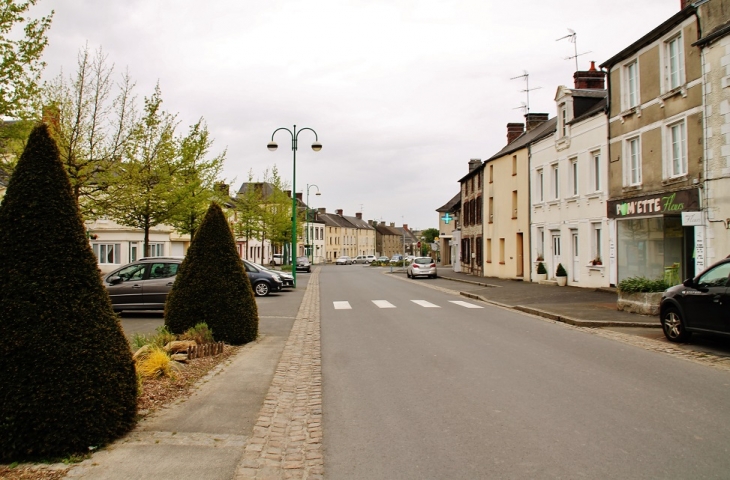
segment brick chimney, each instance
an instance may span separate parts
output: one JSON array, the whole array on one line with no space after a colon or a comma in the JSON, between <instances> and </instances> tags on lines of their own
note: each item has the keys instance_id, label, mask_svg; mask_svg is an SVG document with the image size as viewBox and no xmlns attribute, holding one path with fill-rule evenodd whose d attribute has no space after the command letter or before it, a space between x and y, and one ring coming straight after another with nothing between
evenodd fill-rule
<instances>
[{"instance_id":1,"label":"brick chimney","mask_svg":"<svg viewBox=\"0 0 730 480\"><path fill-rule=\"evenodd\" d=\"M320 214L324 214L326 213L326 209L325 207L321 207L317 209L317 212Z\"/></svg>"},{"instance_id":2,"label":"brick chimney","mask_svg":"<svg viewBox=\"0 0 730 480\"><path fill-rule=\"evenodd\" d=\"M517 138L524 133L524 123L507 123L507 144L511 143Z\"/></svg>"},{"instance_id":3,"label":"brick chimney","mask_svg":"<svg viewBox=\"0 0 730 480\"><path fill-rule=\"evenodd\" d=\"M482 165L481 159L470 159L469 164L469 173Z\"/></svg>"},{"instance_id":4,"label":"brick chimney","mask_svg":"<svg viewBox=\"0 0 730 480\"><path fill-rule=\"evenodd\" d=\"M407 224L403 224L403 228L404 230L408 230L408 226Z\"/></svg>"},{"instance_id":5,"label":"brick chimney","mask_svg":"<svg viewBox=\"0 0 730 480\"><path fill-rule=\"evenodd\" d=\"M362 220L362 214L361 212L357 212L356 214L356 218L360 220Z\"/></svg>"},{"instance_id":6,"label":"brick chimney","mask_svg":"<svg viewBox=\"0 0 730 480\"><path fill-rule=\"evenodd\" d=\"M527 131L530 131L548 120L548 113L529 113L525 115L527 127Z\"/></svg>"},{"instance_id":7,"label":"brick chimney","mask_svg":"<svg viewBox=\"0 0 730 480\"><path fill-rule=\"evenodd\" d=\"M286 197L291 198L291 190L285 190L284 193L288 196Z\"/></svg>"},{"instance_id":8,"label":"brick chimney","mask_svg":"<svg viewBox=\"0 0 730 480\"><path fill-rule=\"evenodd\" d=\"M336 209L335 212L337 215L342 216L343 214L343 209Z\"/></svg>"},{"instance_id":9,"label":"brick chimney","mask_svg":"<svg viewBox=\"0 0 730 480\"><path fill-rule=\"evenodd\" d=\"M596 69L594 61L591 61L591 65L589 71L578 71L574 73L574 84L576 89L592 89L601 90L605 89L605 72Z\"/></svg>"},{"instance_id":10,"label":"brick chimney","mask_svg":"<svg viewBox=\"0 0 730 480\"><path fill-rule=\"evenodd\" d=\"M395 223L393 222L392 222L389 224L391 225L389 226L394 228L395 227Z\"/></svg>"},{"instance_id":11,"label":"brick chimney","mask_svg":"<svg viewBox=\"0 0 730 480\"><path fill-rule=\"evenodd\" d=\"M302 197L303 193L301 192L295 194L297 199L297 200L302 201Z\"/></svg>"},{"instance_id":12,"label":"brick chimney","mask_svg":"<svg viewBox=\"0 0 730 480\"><path fill-rule=\"evenodd\" d=\"M680 8L683 9L690 5L691 5L694 0L680 0Z\"/></svg>"}]
</instances>

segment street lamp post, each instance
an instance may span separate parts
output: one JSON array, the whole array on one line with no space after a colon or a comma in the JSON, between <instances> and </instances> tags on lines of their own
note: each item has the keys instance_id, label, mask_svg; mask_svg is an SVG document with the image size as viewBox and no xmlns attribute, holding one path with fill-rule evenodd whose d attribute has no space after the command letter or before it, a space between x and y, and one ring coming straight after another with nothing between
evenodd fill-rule
<instances>
[{"instance_id":1,"label":"street lamp post","mask_svg":"<svg viewBox=\"0 0 730 480\"><path fill-rule=\"evenodd\" d=\"M309 231L310 227L309 218L309 213L310 209L309 202L309 191L312 186L317 188L316 196L320 196L321 194L319 190L318 186L313 184L314 185L307 185L307 199L306 222L305 226L306 230L306 241L309 246L309 254L313 253L309 237ZM310 258L310 263L313 263L313 258Z\"/></svg>"},{"instance_id":2,"label":"street lamp post","mask_svg":"<svg viewBox=\"0 0 730 480\"><path fill-rule=\"evenodd\" d=\"M297 209L296 192L296 155L298 144L298 136L302 131L309 130L315 134L315 141L311 147L316 152L322 150L322 145L318 141L318 137L316 131L308 127L303 128L297 131L295 124L292 131L285 127L277 128L272 134L271 141L266 145L270 151L274 151L279 147L274 141L274 135L280 130L285 130L289 132L292 138L293 164L292 195L292 244L290 253L292 261L292 273L294 286L296 289L296 249L297 245L296 226Z\"/></svg>"}]
</instances>

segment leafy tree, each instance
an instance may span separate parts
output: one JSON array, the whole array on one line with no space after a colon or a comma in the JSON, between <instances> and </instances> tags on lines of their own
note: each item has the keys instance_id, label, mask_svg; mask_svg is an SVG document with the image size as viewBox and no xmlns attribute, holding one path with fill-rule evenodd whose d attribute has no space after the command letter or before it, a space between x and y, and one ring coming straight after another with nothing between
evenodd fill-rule
<instances>
[{"instance_id":1,"label":"leafy tree","mask_svg":"<svg viewBox=\"0 0 730 480\"><path fill-rule=\"evenodd\" d=\"M188 135L178 140L177 165L174 180L176 184L175 192L178 197L177 208L173 213L168 223L176 228L178 232L194 236L212 200L222 195L216 190L217 180L221 172L226 153L224 152L213 158L207 158L213 142L202 117L197 123L191 126ZM222 203L229 200L226 194L226 198L218 198Z\"/></svg>"},{"instance_id":2,"label":"leafy tree","mask_svg":"<svg viewBox=\"0 0 730 480\"><path fill-rule=\"evenodd\" d=\"M34 129L11 178L0 210L0 336L3 340L3 352L0 356L0 461L55 457L88 451L88 447L102 445L127 432L135 423L137 383L130 349L100 278L96 259L85 235L85 229L57 148L45 124Z\"/></svg>"},{"instance_id":3,"label":"leafy tree","mask_svg":"<svg viewBox=\"0 0 730 480\"><path fill-rule=\"evenodd\" d=\"M103 178L121 159L135 120L133 89L134 85L128 74L124 73L117 84L113 79L114 66L108 64L107 56L99 48L93 56L85 46L78 54L76 73L68 79L61 74L46 85L43 92L44 114L59 147L62 161L67 169L75 198L79 203L85 217L96 217L104 214L99 209L102 200L106 195Z\"/></svg>"},{"instance_id":4,"label":"leafy tree","mask_svg":"<svg viewBox=\"0 0 730 480\"><path fill-rule=\"evenodd\" d=\"M45 64L41 59L44 50L48 43L46 33L51 23L53 11L47 16L35 19L26 16L30 8L36 5L37 0L0 0L0 70L0 117L27 118L33 114L33 102L38 96L40 76ZM23 27L23 36L18 34L16 27Z\"/></svg>"},{"instance_id":5,"label":"leafy tree","mask_svg":"<svg viewBox=\"0 0 730 480\"><path fill-rule=\"evenodd\" d=\"M263 222L264 209L263 188L263 184L254 182L253 176L253 172L249 170L248 183L245 189L236 196L235 205L236 220L234 224L234 233L237 238L245 238L246 246L245 258L248 258L248 244L249 240L254 239L264 242L264 232L265 228Z\"/></svg>"},{"instance_id":6,"label":"leafy tree","mask_svg":"<svg viewBox=\"0 0 730 480\"><path fill-rule=\"evenodd\" d=\"M242 261L239 257L232 232L220 205L213 203L206 214L178 271L175 282L168 296L165 308L165 325L174 333L182 333L199 323L205 322L212 331L215 338L235 345L247 343L256 339L258 334L258 313L253 291Z\"/></svg>"},{"instance_id":7,"label":"leafy tree","mask_svg":"<svg viewBox=\"0 0 730 480\"><path fill-rule=\"evenodd\" d=\"M12 172L18 159L25 148L29 134L35 125L35 122L30 120L16 120L10 121L0 122L0 169L8 174Z\"/></svg>"},{"instance_id":8,"label":"leafy tree","mask_svg":"<svg viewBox=\"0 0 730 480\"><path fill-rule=\"evenodd\" d=\"M149 234L152 227L169 222L185 198L180 192L180 184L175 178L180 164L176 160L175 130L177 125L175 116L163 111L161 107L162 99L159 84L150 98L145 98L144 115L134 124L128 145L124 152L124 159L103 177L107 193L104 197L104 211L118 223L144 231L144 254L147 255L149 248Z\"/></svg>"},{"instance_id":9,"label":"leafy tree","mask_svg":"<svg viewBox=\"0 0 730 480\"><path fill-rule=\"evenodd\" d=\"M436 240L434 239L440 235L439 230L435 228L429 228L422 231L421 234L425 239L426 244L427 243L432 243Z\"/></svg>"}]
</instances>

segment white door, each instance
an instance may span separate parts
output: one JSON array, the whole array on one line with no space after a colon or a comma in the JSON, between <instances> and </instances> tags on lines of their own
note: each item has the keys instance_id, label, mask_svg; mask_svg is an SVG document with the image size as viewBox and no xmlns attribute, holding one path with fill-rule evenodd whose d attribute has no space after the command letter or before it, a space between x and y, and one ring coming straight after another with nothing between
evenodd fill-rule
<instances>
[{"instance_id":1,"label":"white door","mask_svg":"<svg viewBox=\"0 0 730 480\"><path fill-rule=\"evenodd\" d=\"M572 234L572 256L573 258L572 273L570 273L573 282L579 282L579 273L580 269L579 258L579 238L578 233L574 231Z\"/></svg>"},{"instance_id":2,"label":"white door","mask_svg":"<svg viewBox=\"0 0 730 480\"><path fill-rule=\"evenodd\" d=\"M552 234L552 270L549 274L549 278L553 278L555 276L555 272L560 261L561 244L560 243L560 234Z\"/></svg>"}]
</instances>

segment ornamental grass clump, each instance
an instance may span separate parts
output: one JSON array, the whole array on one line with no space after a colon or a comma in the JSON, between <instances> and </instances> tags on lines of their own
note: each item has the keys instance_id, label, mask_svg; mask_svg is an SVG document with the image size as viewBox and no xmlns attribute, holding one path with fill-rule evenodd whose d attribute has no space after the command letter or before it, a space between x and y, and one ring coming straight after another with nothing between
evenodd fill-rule
<instances>
[{"instance_id":1,"label":"ornamental grass clump","mask_svg":"<svg viewBox=\"0 0 730 480\"><path fill-rule=\"evenodd\" d=\"M80 213L56 145L44 124L33 129L8 185L0 210L0 336L4 344L0 358L0 462L66 457L88 451L89 447L107 444L130 430L135 424L137 401L137 381L131 351L101 280L96 258L91 249Z\"/></svg>"},{"instance_id":2,"label":"ornamental grass clump","mask_svg":"<svg viewBox=\"0 0 730 480\"><path fill-rule=\"evenodd\" d=\"M619 282L618 289L621 293L631 294L632 293L656 293L663 292L671 286L669 283L662 278L655 279L651 279L644 277L638 276L636 277L629 277Z\"/></svg>"},{"instance_id":3,"label":"ornamental grass clump","mask_svg":"<svg viewBox=\"0 0 730 480\"><path fill-rule=\"evenodd\" d=\"M189 328L185 333L180 336L180 340L190 340L195 341L199 345L210 343L214 342L213 332L209 328L206 323L198 323L193 327Z\"/></svg>"},{"instance_id":4,"label":"ornamental grass clump","mask_svg":"<svg viewBox=\"0 0 730 480\"><path fill-rule=\"evenodd\" d=\"M137 360L136 367L137 373L143 378L172 377L173 371L173 362L168 353L158 347L154 347Z\"/></svg>"},{"instance_id":5,"label":"ornamental grass clump","mask_svg":"<svg viewBox=\"0 0 730 480\"><path fill-rule=\"evenodd\" d=\"M234 238L228 222L220 206L212 203L192 241L185 258L180 266L165 305L165 324L174 334L182 334L203 321L215 333L216 339L234 345L244 344L256 340L258 333L258 311L252 288L242 260L239 256Z\"/></svg>"}]
</instances>

